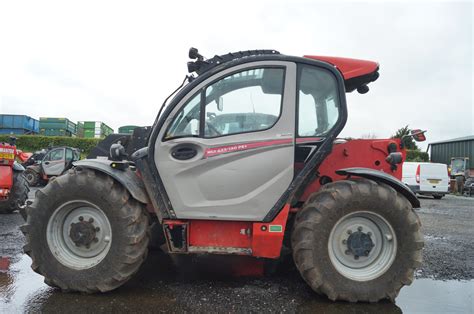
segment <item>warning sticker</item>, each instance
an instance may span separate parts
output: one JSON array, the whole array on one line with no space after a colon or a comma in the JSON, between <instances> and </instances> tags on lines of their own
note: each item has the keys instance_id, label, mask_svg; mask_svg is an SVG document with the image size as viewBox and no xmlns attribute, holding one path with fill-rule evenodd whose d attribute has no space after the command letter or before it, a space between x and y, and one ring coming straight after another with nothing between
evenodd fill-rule
<instances>
[{"instance_id":1,"label":"warning sticker","mask_svg":"<svg viewBox=\"0 0 474 314\"><path fill-rule=\"evenodd\" d=\"M282 229L283 231L282 225L270 225L269 228L269 232L282 232Z\"/></svg>"}]
</instances>

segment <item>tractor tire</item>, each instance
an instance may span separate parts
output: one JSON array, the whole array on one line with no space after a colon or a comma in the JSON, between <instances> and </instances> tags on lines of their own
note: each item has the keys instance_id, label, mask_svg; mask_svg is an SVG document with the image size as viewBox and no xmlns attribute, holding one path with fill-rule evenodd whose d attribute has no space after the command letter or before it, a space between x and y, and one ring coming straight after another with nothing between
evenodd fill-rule
<instances>
[{"instance_id":1,"label":"tractor tire","mask_svg":"<svg viewBox=\"0 0 474 314\"><path fill-rule=\"evenodd\" d=\"M23 207L27 200L29 191L29 187L25 178L22 172L18 172L14 171L13 178L13 184L8 200L0 202L0 214L8 214L12 213L16 210L19 210L23 217L25 219L25 213Z\"/></svg>"},{"instance_id":2,"label":"tractor tire","mask_svg":"<svg viewBox=\"0 0 474 314\"><path fill-rule=\"evenodd\" d=\"M148 221L145 205L135 200L121 184L105 174L88 169L74 168L63 175L52 179L46 187L37 191L35 200L27 209L27 223L21 228L26 237L25 253L31 257L33 270L45 277L45 283L65 291L75 291L89 293L110 291L124 284L136 273L147 255L149 238Z\"/></svg>"},{"instance_id":3,"label":"tractor tire","mask_svg":"<svg viewBox=\"0 0 474 314\"><path fill-rule=\"evenodd\" d=\"M423 242L423 237L420 231L421 224L410 203L406 198L387 185L362 178L361 180L345 180L327 184L319 191L311 195L297 215L292 235L293 256L296 266L303 278L315 292L323 294L332 300L375 302L385 298L394 301L403 285L411 285L415 269L421 266Z\"/></svg>"},{"instance_id":4,"label":"tractor tire","mask_svg":"<svg viewBox=\"0 0 474 314\"><path fill-rule=\"evenodd\" d=\"M26 169L24 173L26 179L29 186L32 187L37 186L39 183L41 178L39 173L31 169Z\"/></svg>"}]
</instances>

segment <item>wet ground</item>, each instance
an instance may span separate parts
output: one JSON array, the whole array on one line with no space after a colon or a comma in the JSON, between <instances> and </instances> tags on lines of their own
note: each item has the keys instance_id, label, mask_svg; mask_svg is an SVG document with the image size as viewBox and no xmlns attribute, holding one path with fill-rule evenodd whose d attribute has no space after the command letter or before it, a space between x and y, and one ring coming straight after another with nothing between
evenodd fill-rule
<instances>
[{"instance_id":1,"label":"wet ground","mask_svg":"<svg viewBox=\"0 0 474 314\"><path fill-rule=\"evenodd\" d=\"M411 286L403 288L395 303L381 302L376 304L333 302L312 292L302 280L296 270L290 266L282 267L276 274L262 278L232 278L226 271L226 257L213 260L187 260L176 264L169 256L156 251L151 253L137 275L121 288L107 294L85 295L74 293L61 293L45 285L42 278L30 269L31 260L22 253L23 237L17 227L23 222L18 214L0 216L0 257L4 257L3 267L7 258L11 263L7 271L0 271L0 313L33 312L80 312L84 313L97 312L275 312L370 313L435 313L473 313L474 274L474 198L448 196L442 200L422 199L422 207L419 211L425 235L424 265L416 274L417 278Z\"/></svg>"}]
</instances>

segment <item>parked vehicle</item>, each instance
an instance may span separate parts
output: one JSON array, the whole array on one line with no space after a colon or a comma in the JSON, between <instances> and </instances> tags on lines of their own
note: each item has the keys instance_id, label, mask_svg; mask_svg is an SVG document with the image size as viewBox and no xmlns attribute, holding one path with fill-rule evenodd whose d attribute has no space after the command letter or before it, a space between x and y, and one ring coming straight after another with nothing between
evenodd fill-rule
<instances>
[{"instance_id":1,"label":"parked vehicle","mask_svg":"<svg viewBox=\"0 0 474 314\"><path fill-rule=\"evenodd\" d=\"M11 138L10 143L1 142L0 145L0 214L9 214L18 209L26 220L26 215L23 208L28 196L29 188L23 173L25 169L15 159L24 156L21 151L16 149L15 138Z\"/></svg>"},{"instance_id":2,"label":"parked vehicle","mask_svg":"<svg viewBox=\"0 0 474 314\"><path fill-rule=\"evenodd\" d=\"M26 167L40 163L44 157L46 155L47 151L46 149L42 149L42 150L32 153L28 159L22 163L22 166L26 168Z\"/></svg>"},{"instance_id":3,"label":"parked vehicle","mask_svg":"<svg viewBox=\"0 0 474 314\"><path fill-rule=\"evenodd\" d=\"M40 161L36 160L34 164L27 166L25 173L25 176L29 186L35 186L39 184L46 184L50 178L58 176L62 174L73 166L73 162L80 160L80 153L78 149L70 147L56 147L48 149L46 152L39 151L37 156L45 155Z\"/></svg>"},{"instance_id":4,"label":"parked vehicle","mask_svg":"<svg viewBox=\"0 0 474 314\"><path fill-rule=\"evenodd\" d=\"M469 196L472 196L474 193L474 177L468 177L465 183L464 184L464 190L463 192Z\"/></svg>"},{"instance_id":5,"label":"parked vehicle","mask_svg":"<svg viewBox=\"0 0 474 314\"><path fill-rule=\"evenodd\" d=\"M22 230L26 237L25 251L33 260L33 269L44 276L47 284L69 291L104 292L117 288L130 279L146 258L149 241L150 216L162 226L167 251L171 254L223 254L255 257L255 262L279 259L283 246L291 250L297 269L311 288L333 300L362 301L394 300L402 286L412 283L414 270L421 265L423 241L418 217L413 208L421 205L410 189L391 174L399 170L405 153L399 140L334 142L347 121L346 91L367 92L369 83L378 79L378 64L370 61L313 56L297 57L282 55L273 50L244 51L205 59L195 49L191 49L188 70L199 76L186 76L188 82L169 103L164 103L150 132L144 132L146 140L132 136L129 145L136 148L135 140L143 146L131 154L118 142L110 145L110 157L76 161L72 170L50 182L27 209L28 219ZM367 155L373 158L369 168L353 167L364 163Z\"/></svg>"},{"instance_id":6,"label":"parked vehicle","mask_svg":"<svg viewBox=\"0 0 474 314\"><path fill-rule=\"evenodd\" d=\"M402 181L415 193L422 195L428 195L432 196L436 199L441 199L448 191L450 178L449 178L447 165L439 163L417 162L403 162L403 174Z\"/></svg>"}]
</instances>

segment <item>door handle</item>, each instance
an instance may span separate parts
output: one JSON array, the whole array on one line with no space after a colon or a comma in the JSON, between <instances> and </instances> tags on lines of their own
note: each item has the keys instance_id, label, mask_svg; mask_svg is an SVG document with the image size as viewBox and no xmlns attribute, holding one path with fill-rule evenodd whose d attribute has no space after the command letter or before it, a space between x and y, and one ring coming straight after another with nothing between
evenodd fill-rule
<instances>
[{"instance_id":1,"label":"door handle","mask_svg":"<svg viewBox=\"0 0 474 314\"><path fill-rule=\"evenodd\" d=\"M48 165L51 163L48 161L47 161L43 164Z\"/></svg>"},{"instance_id":2,"label":"door handle","mask_svg":"<svg viewBox=\"0 0 474 314\"><path fill-rule=\"evenodd\" d=\"M189 147L178 147L171 152L172 157L179 160L187 160L192 158L196 156L197 155L197 151L195 148Z\"/></svg>"}]
</instances>

